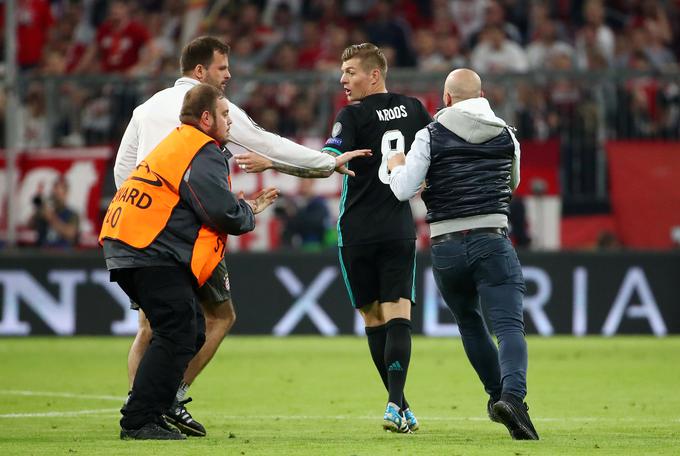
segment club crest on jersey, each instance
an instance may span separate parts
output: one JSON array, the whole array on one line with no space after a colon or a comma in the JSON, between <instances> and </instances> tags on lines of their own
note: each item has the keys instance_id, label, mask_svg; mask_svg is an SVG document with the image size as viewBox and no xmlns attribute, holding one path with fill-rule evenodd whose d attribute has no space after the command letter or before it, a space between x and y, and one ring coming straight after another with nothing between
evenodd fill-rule
<instances>
[{"instance_id":1,"label":"club crest on jersey","mask_svg":"<svg viewBox=\"0 0 680 456\"><path fill-rule=\"evenodd\" d=\"M230 291L230 283L228 274L225 274L224 279L224 286L227 291Z\"/></svg>"},{"instance_id":2,"label":"club crest on jersey","mask_svg":"<svg viewBox=\"0 0 680 456\"><path fill-rule=\"evenodd\" d=\"M334 137L336 137L341 133L342 129L342 124L339 122L335 122L332 128L331 136Z\"/></svg>"}]
</instances>

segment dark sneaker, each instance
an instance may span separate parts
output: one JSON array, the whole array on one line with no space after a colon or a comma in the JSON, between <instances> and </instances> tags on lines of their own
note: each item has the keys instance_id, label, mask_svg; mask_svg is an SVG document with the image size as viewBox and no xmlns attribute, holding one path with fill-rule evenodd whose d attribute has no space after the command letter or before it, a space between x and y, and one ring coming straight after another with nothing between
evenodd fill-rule
<instances>
[{"instance_id":1,"label":"dark sneaker","mask_svg":"<svg viewBox=\"0 0 680 456\"><path fill-rule=\"evenodd\" d=\"M528 414L528 406L520 400L508 395L503 395L500 400L493 405L492 409L501 424L505 425L513 439L518 440L539 440L539 437L534 427Z\"/></svg>"},{"instance_id":2,"label":"dark sneaker","mask_svg":"<svg viewBox=\"0 0 680 456\"><path fill-rule=\"evenodd\" d=\"M191 415L186 408L185 405L193 400L190 397L185 400L174 403L170 410L167 411L163 416L168 423L174 426L183 433L189 436L202 437L206 435L206 431L203 425L193 419Z\"/></svg>"},{"instance_id":3,"label":"dark sneaker","mask_svg":"<svg viewBox=\"0 0 680 456\"><path fill-rule=\"evenodd\" d=\"M498 423L500 422L496 414L493 409L493 405L497 402L490 398L487 403L487 413L489 418L492 422L496 422Z\"/></svg>"},{"instance_id":4,"label":"dark sneaker","mask_svg":"<svg viewBox=\"0 0 680 456\"><path fill-rule=\"evenodd\" d=\"M163 416L162 416L158 418L157 423L160 427L170 432L178 434L182 434L177 428L172 426L167 422Z\"/></svg>"},{"instance_id":5,"label":"dark sneaker","mask_svg":"<svg viewBox=\"0 0 680 456\"><path fill-rule=\"evenodd\" d=\"M120 437L123 440L182 440L186 439L186 436L176 431L171 431L154 422L148 423L138 429L129 429L121 428Z\"/></svg>"}]
</instances>

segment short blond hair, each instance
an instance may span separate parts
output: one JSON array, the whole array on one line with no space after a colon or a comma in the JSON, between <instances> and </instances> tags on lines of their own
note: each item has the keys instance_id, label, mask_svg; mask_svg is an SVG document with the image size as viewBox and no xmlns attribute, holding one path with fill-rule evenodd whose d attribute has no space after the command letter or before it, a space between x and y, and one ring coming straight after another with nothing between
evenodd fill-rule
<instances>
[{"instance_id":1,"label":"short blond hair","mask_svg":"<svg viewBox=\"0 0 680 456\"><path fill-rule=\"evenodd\" d=\"M363 70L367 72L377 68L380 72L383 79L385 79L388 68L386 57L378 47L371 43L360 43L362 44L351 45L344 50L341 58L342 62L355 58L359 59Z\"/></svg>"}]
</instances>

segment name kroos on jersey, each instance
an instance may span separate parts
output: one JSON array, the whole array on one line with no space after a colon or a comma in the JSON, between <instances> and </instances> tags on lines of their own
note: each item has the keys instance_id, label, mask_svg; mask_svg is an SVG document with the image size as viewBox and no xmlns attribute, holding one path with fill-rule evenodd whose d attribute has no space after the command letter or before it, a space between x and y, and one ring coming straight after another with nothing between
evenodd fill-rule
<instances>
[{"instance_id":1,"label":"name kroos on jersey","mask_svg":"<svg viewBox=\"0 0 680 456\"><path fill-rule=\"evenodd\" d=\"M392 108L386 109L376 110L376 114L377 114L380 121L386 121L398 119L407 117L408 113L404 105L400 105L400 106Z\"/></svg>"}]
</instances>

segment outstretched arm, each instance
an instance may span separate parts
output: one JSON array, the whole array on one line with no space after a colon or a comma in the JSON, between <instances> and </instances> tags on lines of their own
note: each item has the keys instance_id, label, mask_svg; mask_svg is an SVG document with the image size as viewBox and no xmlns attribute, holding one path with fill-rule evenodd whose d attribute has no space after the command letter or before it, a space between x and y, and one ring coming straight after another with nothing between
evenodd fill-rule
<instances>
[{"instance_id":1,"label":"outstretched arm","mask_svg":"<svg viewBox=\"0 0 680 456\"><path fill-rule=\"evenodd\" d=\"M299 177L308 178L320 178L329 177L333 172L333 170L313 169L299 167L273 160L256 153L248 151L233 155L240 168L249 173L258 173L268 169L273 169L283 173ZM330 154L335 161L336 166L334 170L343 174L354 176L354 172L348 169L345 164L357 157L371 156L371 152L367 149L362 150L350 151L336 157Z\"/></svg>"},{"instance_id":2,"label":"outstretched arm","mask_svg":"<svg viewBox=\"0 0 680 456\"><path fill-rule=\"evenodd\" d=\"M301 145L263 129L253 122L244 111L230 102L230 116L233 122L231 127L228 148L233 149L231 145L253 151L274 163L294 168L315 170L324 174L315 177L326 177L331 174L336 166L335 160L331 157L318 151Z\"/></svg>"}]
</instances>

